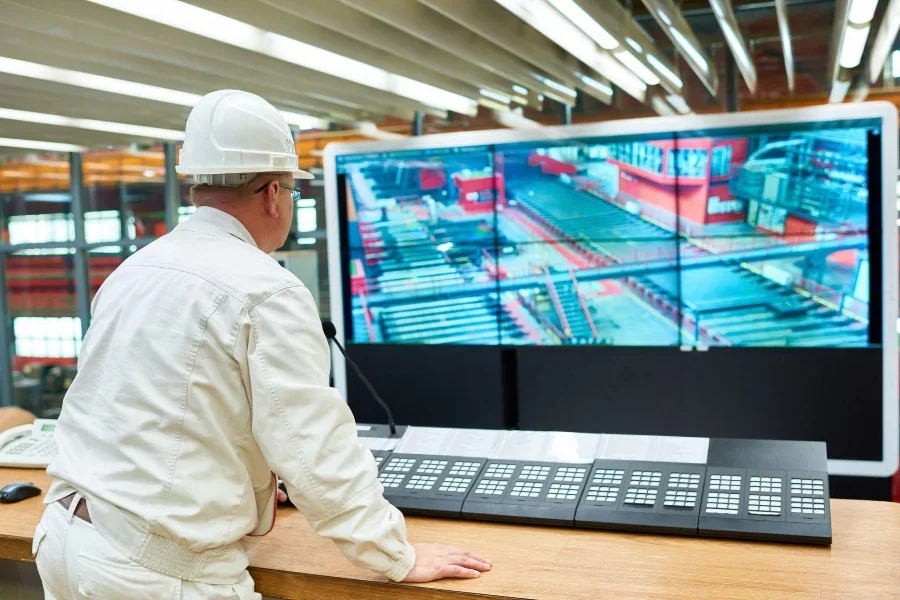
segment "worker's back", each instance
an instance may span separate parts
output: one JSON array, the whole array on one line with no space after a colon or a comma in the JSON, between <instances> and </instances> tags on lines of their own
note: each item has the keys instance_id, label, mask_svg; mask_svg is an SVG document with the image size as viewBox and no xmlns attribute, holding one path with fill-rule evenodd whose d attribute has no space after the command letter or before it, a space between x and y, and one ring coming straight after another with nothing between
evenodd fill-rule
<instances>
[{"instance_id":1,"label":"worker's back","mask_svg":"<svg viewBox=\"0 0 900 600\"><path fill-rule=\"evenodd\" d=\"M50 466L49 473L87 495L92 513L115 507L152 533L173 540L195 552L235 542L255 528L273 494L272 475L251 431L250 374L240 355L248 352L251 307L287 287L303 287L299 280L258 249L246 229L227 214L211 208L200 208L191 220L128 259L104 284L92 306L93 320L82 347L78 374L66 397L57 432L60 455ZM318 317L310 302L310 315L294 315L305 322ZM69 490L63 483L60 490L51 490L51 498Z\"/></svg>"}]
</instances>

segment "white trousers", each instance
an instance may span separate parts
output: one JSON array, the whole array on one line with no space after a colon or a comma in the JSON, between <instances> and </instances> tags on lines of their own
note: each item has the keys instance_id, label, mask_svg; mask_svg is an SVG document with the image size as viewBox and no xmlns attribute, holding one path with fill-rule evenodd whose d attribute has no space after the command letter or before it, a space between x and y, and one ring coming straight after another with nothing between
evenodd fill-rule
<instances>
[{"instance_id":1,"label":"white trousers","mask_svg":"<svg viewBox=\"0 0 900 600\"><path fill-rule=\"evenodd\" d=\"M75 496L68 511L58 502L48 506L35 533L32 553L35 557L47 600L261 600L261 595L254 592L254 582L246 571L237 584L216 585L185 581L156 572L130 560L111 546L92 525L73 515L79 496Z\"/></svg>"}]
</instances>

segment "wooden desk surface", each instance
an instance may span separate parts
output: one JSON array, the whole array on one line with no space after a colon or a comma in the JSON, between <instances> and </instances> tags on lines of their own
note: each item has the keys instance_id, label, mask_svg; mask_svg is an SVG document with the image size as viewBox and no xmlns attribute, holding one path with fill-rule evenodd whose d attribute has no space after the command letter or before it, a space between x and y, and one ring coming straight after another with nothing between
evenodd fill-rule
<instances>
[{"instance_id":1,"label":"wooden desk surface","mask_svg":"<svg viewBox=\"0 0 900 600\"><path fill-rule=\"evenodd\" d=\"M267 536L249 542L252 575L263 595L292 599L325 598L405 599L517 598L540 599L655 598L664 599L811 598L900 599L900 504L836 500L832 501L833 543L831 548L637 534L629 534L420 518L408 518L408 531L412 540L452 543L476 550L493 560L494 569L478 580L437 582L420 586L398 586L349 564L330 541L314 535L303 517L294 509L280 509L275 530ZM39 498L12 505L0 505L0 558L30 562L31 536L44 509ZM44 472L0 469L0 486L12 481L30 480L46 490L50 482Z\"/></svg>"}]
</instances>

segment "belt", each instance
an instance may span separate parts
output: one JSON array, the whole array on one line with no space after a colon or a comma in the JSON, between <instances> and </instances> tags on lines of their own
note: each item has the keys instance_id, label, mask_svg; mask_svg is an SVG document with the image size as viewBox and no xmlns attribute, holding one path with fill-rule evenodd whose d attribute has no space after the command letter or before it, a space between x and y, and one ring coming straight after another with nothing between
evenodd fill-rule
<instances>
[{"instance_id":1,"label":"belt","mask_svg":"<svg viewBox=\"0 0 900 600\"><path fill-rule=\"evenodd\" d=\"M85 499L80 497L79 502L74 511L75 516L88 523L92 523ZM72 501L75 496L75 492L59 500L59 502L64 508L69 509Z\"/></svg>"}]
</instances>

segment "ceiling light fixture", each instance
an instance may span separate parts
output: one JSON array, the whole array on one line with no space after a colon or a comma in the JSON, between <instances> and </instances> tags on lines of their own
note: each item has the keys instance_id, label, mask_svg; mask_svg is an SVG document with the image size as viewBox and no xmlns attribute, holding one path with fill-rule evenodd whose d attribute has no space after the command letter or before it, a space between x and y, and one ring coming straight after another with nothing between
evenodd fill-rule
<instances>
[{"instance_id":1,"label":"ceiling light fixture","mask_svg":"<svg viewBox=\"0 0 900 600\"><path fill-rule=\"evenodd\" d=\"M716 95L718 90L718 76L715 64L703 49L704 47L697 38L681 11L673 0L643 0L643 3L660 26L663 31L670 39L678 52L685 58L687 63L704 85L711 95ZM717 19L721 13L727 15L728 10L724 10L725 5L720 3L714 6Z\"/></svg>"},{"instance_id":2,"label":"ceiling light fixture","mask_svg":"<svg viewBox=\"0 0 900 600\"><path fill-rule=\"evenodd\" d=\"M200 100L202 95L103 76L4 57L0 57L0 72L35 79L70 85L78 87L193 108ZM289 125L302 129L328 129L329 120L293 112L281 111Z\"/></svg>"},{"instance_id":3,"label":"ceiling light fixture","mask_svg":"<svg viewBox=\"0 0 900 600\"><path fill-rule=\"evenodd\" d=\"M56 152L83 152L87 150L87 147L72 144L20 139L6 138L0 138L0 147L29 149Z\"/></svg>"},{"instance_id":4,"label":"ceiling light fixture","mask_svg":"<svg viewBox=\"0 0 900 600\"><path fill-rule=\"evenodd\" d=\"M847 18L850 23L859 25L869 23L873 18L879 0L853 0Z\"/></svg>"},{"instance_id":5,"label":"ceiling light fixture","mask_svg":"<svg viewBox=\"0 0 900 600\"><path fill-rule=\"evenodd\" d=\"M681 78L653 55L647 53L646 57L651 66L679 88L683 88L683 82Z\"/></svg>"},{"instance_id":6,"label":"ceiling light fixture","mask_svg":"<svg viewBox=\"0 0 900 600\"><path fill-rule=\"evenodd\" d=\"M843 67L849 69L857 67L860 63L865 47L870 27L868 24L860 26L849 24L845 30L840 53L839 64Z\"/></svg>"},{"instance_id":7,"label":"ceiling light fixture","mask_svg":"<svg viewBox=\"0 0 900 600\"><path fill-rule=\"evenodd\" d=\"M601 73L621 89L641 102L645 99L646 85L641 79L619 62L608 52L598 47L594 40L559 12L545 0L493 0L595 71Z\"/></svg>"},{"instance_id":8,"label":"ceiling light fixture","mask_svg":"<svg viewBox=\"0 0 900 600\"><path fill-rule=\"evenodd\" d=\"M673 94L666 97L667 102L676 109L679 113L684 114L689 114L691 111L691 109L684 99L680 96L679 96Z\"/></svg>"},{"instance_id":9,"label":"ceiling light fixture","mask_svg":"<svg viewBox=\"0 0 900 600\"><path fill-rule=\"evenodd\" d=\"M0 108L0 119L67 127L97 131L162 140L177 141L184 141L184 132L174 130L90 119L76 118L57 115L10 109Z\"/></svg>"},{"instance_id":10,"label":"ceiling light fixture","mask_svg":"<svg viewBox=\"0 0 900 600\"><path fill-rule=\"evenodd\" d=\"M595 79L583 74L576 73L576 75L582 82L591 87L605 94L612 96L614 92L611 87Z\"/></svg>"},{"instance_id":11,"label":"ceiling light fixture","mask_svg":"<svg viewBox=\"0 0 900 600\"><path fill-rule=\"evenodd\" d=\"M659 77L649 69L629 51L622 50L615 53L616 58L624 64L642 79L648 85L656 85L660 83Z\"/></svg>"},{"instance_id":12,"label":"ceiling light fixture","mask_svg":"<svg viewBox=\"0 0 900 600\"><path fill-rule=\"evenodd\" d=\"M726 42L751 93L755 93L757 84L757 72L748 47L740 32L736 18L730 0L709 0L715 11L717 20L725 38Z\"/></svg>"},{"instance_id":13,"label":"ceiling light fixture","mask_svg":"<svg viewBox=\"0 0 900 600\"><path fill-rule=\"evenodd\" d=\"M878 30L871 46L869 53L868 75L870 84L874 84L882 74L882 70L900 30L900 0L889 0L889 2ZM892 69L892 77L898 77L898 71ZM893 66L893 54L892 56L892 68Z\"/></svg>"},{"instance_id":14,"label":"ceiling light fixture","mask_svg":"<svg viewBox=\"0 0 900 600\"><path fill-rule=\"evenodd\" d=\"M607 50L611 50L617 48L619 44L615 37L572 0L548 0L556 9L568 18L571 22L577 26L601 47Z\"/></svg>"},{"instance_id":15,"label":"ceiling light fixture","mask_svg":"<svg viewBox=\"0 0 900 600\"><path fill-rule=\"evenodd\" d=\"M653 108L659 115L664 116L672 116L676 114L675 112L662 97L658 96L654 96L651 100L651 104Z\"/></svg>"},{"instance_id":16,"label":"ceiling light fixture","mask_svg":"<svg viewBox=\"0 0 900 600\"><path fill-rule=\"evenodd\" d=\"M795 87L795 69L790 30L787 12L786 0L776 0L776 8L777 18L782 45L783 55L788 86L789 92L793 94Z\"/></svg>"},{"instance_id":17,"label":"ceiling light fixture","mask_svg":"<svg viewBox=\"0 0 900 600\"><path fill-rule=\"evenodd\" d=\"M480 89L479 92L481 95L492 99L505 104L509 104L511 100L511 97L506 95L495 92L491 90L485 89Z\"/></svg>"},{"instance_id":18,"label":"ceiling light fixture","mask_svg":"<svg viewBox=\"0 0 900 600\"><path fill-rule=\"evenodd\" d=\"M477 112L477 104L475 100L404 76L392 73L368 64L237 20L178 0L155 0L151 2L134 2L130 0L88 0L93 3L260 54L335 77L408 98L429 106L474 116Z\"/></svg>"}]
</instances>

